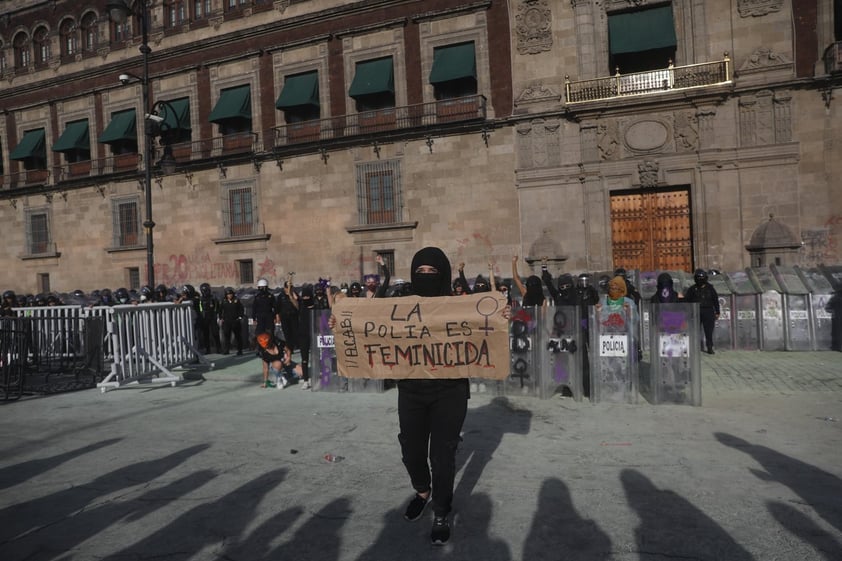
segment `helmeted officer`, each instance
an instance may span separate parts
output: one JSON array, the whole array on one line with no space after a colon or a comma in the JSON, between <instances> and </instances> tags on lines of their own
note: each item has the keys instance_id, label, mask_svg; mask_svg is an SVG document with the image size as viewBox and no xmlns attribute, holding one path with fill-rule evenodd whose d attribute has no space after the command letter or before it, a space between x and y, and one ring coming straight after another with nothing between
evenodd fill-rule
<instances>
[{"instance_id":1,"label":"helmeted officer","mask_svg":"<svg viewBox=\"0 0 842 561\"><path fill-rule=\"evenodd\" d=\"M255 323L255 335L262 333L269 333L274 335L275 324L280 323L280 316L277 309L276 300L269 290L268 285L268 281L264 278L259 278L257 284L258 290L254 297L252 308L252 318Z\"/></svg>"},{"instance_id":2,"label":"helmeted officer","mask_svg":"<svg viewBox=\"0 0 842 561\"><path fill-rule=\"evenodd\" d=\"M198 324L201 340L206 354L210 354L211 344L212 342L217 352L221 352L218 321L219 311L219 303L212 293L210 285L205 282L200 285L200 290L197 307L199 313Z\"/></svg>"},{"instance_id":3,"label":"helmeted officer","mask_svg":"<svg viewBox=\"0 0 842 561\"><path fill-rule=\"evenodd\" d=\"M243 355L242 321L245 314L242 302L236 297L235 292L232 287L227 287L224 292L225 296L220 305L219 316L222 322L223 342L222 354L229 354L231 337L233 333L237 346L237 355Z\"/></svg>"},{"instance_id":4,"label":"helmeted officer","mask_svg":"<svg viewBox=\"0 0 842 561\"><path fill-rule=\"evenodd\" d=\"M687 289L685 293L685 301L699 303L700 309L700 320L704 333L706 346L708 354L714 354L713 343L713 332L716 320L720 317L720 310L718 294L714 288L708 281L708 274L702 269L696 269L694 273L694 280L695 284Z\"/></svg>"}]
</instances>

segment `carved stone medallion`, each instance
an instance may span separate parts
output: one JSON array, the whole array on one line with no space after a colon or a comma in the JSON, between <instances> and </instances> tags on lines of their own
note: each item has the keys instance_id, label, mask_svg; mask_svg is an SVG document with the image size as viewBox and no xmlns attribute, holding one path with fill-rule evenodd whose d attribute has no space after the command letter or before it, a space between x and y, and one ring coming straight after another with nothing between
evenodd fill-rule
<instances>
[{"instance_id":1,"label":"carved stone medallion","mask_svg":"<svg viewBox=\"0 0 842 561\"><path fill-rule=\"evenodd\" d=\"M517 47L520 54L534 54L550 50L553 41L551 28L552 16L547 0L523 0L518 7L516 18Z\"/></svg>"},{"instance_id":2,"label":"carved stone medallion","mask_svg":"<svg viewBox=\"0 0 842 561\"><path fill-rule=\"evenodd\" d=\"M741 17L754 17L761 16L778 11L782 8L783 0L738 0L738 10Z\"/></svg>"}]
</instances>

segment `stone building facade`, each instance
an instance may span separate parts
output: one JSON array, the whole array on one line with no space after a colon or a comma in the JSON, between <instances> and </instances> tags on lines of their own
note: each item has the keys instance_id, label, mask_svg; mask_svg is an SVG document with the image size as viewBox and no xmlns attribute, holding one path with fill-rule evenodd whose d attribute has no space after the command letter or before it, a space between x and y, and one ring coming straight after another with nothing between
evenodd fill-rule
<instances>
[{"instance_id":1,"label":"stone building facade","mask_svg":"<svg viewBox=\"0 0 842 561\"><path fill-rule=\"evenodd\" d=\"M410 257L419 246L438 245L469 274L485 273L490 261L499 276L510 276L512 255L535 266L546 257L556 269L598 271L615 267L739 269L751 265L750 239L770 215L802 241L802 249L784 253L790 264L811 265L841 261L842 199L834 179L841 176L838 60L831 46L840 40L833 0L650 1L452 0L222 0L148 1L149 106L143 107L140 19L121 27L109 18L104 1L9 1L0 8L0 152L2 156L0 286L23 292L145 285L146 281L144 130L154 125L142 117L151 105L168 125L154 137L151 184L155 283L247 286L264 276L275 286L294 270L298 282L324 277L350 282L373 270L378 252L394 265L394 277L407 277ZM632 29L644 23L660 25L661 44L646 44ZM174 172L155 163L170 151L176 162Z\"/></svg>"}]
</instances>

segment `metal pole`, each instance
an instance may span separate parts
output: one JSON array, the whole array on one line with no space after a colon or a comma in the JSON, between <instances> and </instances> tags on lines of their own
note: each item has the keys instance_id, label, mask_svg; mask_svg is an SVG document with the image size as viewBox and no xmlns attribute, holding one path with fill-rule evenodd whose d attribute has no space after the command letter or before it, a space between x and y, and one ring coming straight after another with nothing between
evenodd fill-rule
<instances>
[{"instance_id":1,"label":"metal pole","mask_svg":"<svg viewBox=\"0 0 842 561\"><path fill-rule=\"evenodd\" d=\"M149 8L145 1L139 3L142 35L142 44L140 48L143 58L142 92L144 111L144 151L143 160L145 177L144 181L146 218L143 224L146 234L147 268L147 284L153 291L155 286L154 269L154 256L153 231L155 224L152 217L152 136L148 130L149 122L145 115L151 113L149 86L149 55L151 50L148 44L148 30Z\"/></svg>"}]
</instances>

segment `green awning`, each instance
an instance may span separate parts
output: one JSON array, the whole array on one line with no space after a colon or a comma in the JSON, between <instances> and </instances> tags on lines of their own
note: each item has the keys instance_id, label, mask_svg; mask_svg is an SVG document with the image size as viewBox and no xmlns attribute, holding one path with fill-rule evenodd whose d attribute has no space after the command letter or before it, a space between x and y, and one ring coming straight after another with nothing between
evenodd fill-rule
<instances>
[{"instance_id":1,"label":"green awning","mask_svg":"<svg viewBox=\"0 0 842 561\"><path fill-rule=\"evenodd\" d=\"M90 151L89 129L87 119L68 123L62 134L52 147L52 150L56 152L63 152L75 150L81 150Z\"/></svg>"},{"instance_id":2,"label":"green awning","mask_svg":"<svg viewBox=\"0 0 842 561\"><path fill-rule=\"evenodd\" d=\"M136 113L134 109L112 113L112 118L109 124L98 139L98 142L106 144L122 141L137 141Z\"/></svg>"},{"instance_id":3,"label":"green awning","mask_svg":"<svg viewBox=\"0 0 842 561\"><path fill-rule=\"evenodd\" d=\"M250 85L246 85L222 90L220 97L212 111L209 117L209 121L215 123L223 122L229 119L241 119L252 120L251 112L250 89Z\"/></svg>"},{"instance_id":4,"label":"green awning","mask_svg":"<svg viewBox=\"0 0 842 561\"><path fill-rule=\"evenodd\" d=\"M9 156L11 160L24 160L30 158L46 158L45 145L45 129L37 129L24 132L24 136Z\"/></svg>"},{"instance_id":5,"label":"green awning","mask_svg":"<svg viewBox=\"0 0 842 561\"><path fill-rule=\"evenodd\" d=\"M159 110L162 114L164 118L164 128L167 130L173 130L177 129L186 130L191 130L189 98L180 98L159 105ZM250 101L248 107L248 118L251 118L250 105Z\"/></svg>"},{"instance_id":6,"label":"green awning","mask_svg":"<svg viewBox=\"0 0 842 561\"><path fill-rule=\"evenodd\" d=\"M309 105L319 107L319 95L318 72L309 72L307 73L287 76L283 88L276 102L276 109L285 109L300 106Z\"/></svg>"},{"instance_id":7,"label":"green awning","mask_svg":"<svg viewBox=\"0 0 842 561\"><path fill-rule=\"evenodd\" d=\"M608 16L610 54L616 54L629 53L676 46L676 37L675 33L672 6L668 5Z\"/></svg>"},{"instance_id":8,"label":"green awning","mask_svg":"<svg viewBox=\"0 0 842 561\"><path fill-rule=\"evenodd\" d=\"M356 63L356 72L348 94L352 98L373 94L386 93L394 93L394 83L392 57L388 57L379 59Z\"/></svg>"},{"instance_id":9,"label":"green awning","mask_svg":"<svg viewBox=\"0 0 842 561\"><path fill-rule=\"evenodd\" d=\"M429 83L434 84L465 78L476 78L475 48L473 42L435 48L432 68L429 77Z\"/></svg>"}]
</instances>

